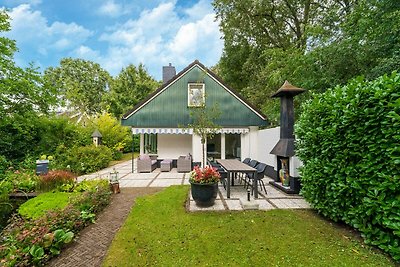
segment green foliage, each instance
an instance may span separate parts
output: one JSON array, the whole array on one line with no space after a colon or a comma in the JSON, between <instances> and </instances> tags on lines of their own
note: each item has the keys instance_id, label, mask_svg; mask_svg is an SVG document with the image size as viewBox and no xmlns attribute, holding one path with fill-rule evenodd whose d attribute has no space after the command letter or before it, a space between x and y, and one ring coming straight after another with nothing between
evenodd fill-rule
<instances>
[{"instance_id":1,"label":"green foliage","mask_svg":"<svg viewBox=\"0 0 400 267\"><path fill-rule=\"evenodd\" d=\"M105 146L98 146L90 145L92 146L74 147L68 150L61 156L60 162L62 162L62 166L66 169L72 172L80 175L97 171L104 168L108 166L108 165L112 159L112 150Z\"/></svg>"},{"instance_id":2,"label":"green foliage","mask_svg":"<svg viewBox=\"0 0 400 267\"><path fill-rule=\"evenodd\" d=\"M102 145L103 145L109 148L113 151L113 159L119 159L122 155L121 151L131 151L132 147L132 135L129 127L123 126L121 124L118 120L113 117L108 113L103 113L96 118L93 122L93 127L99 130L102 135Z\"/></svg>"},{"instance_id":3,"label":"green foliage","mask_svg":"<svg viewBox=\"0 0 400 267\"><path fill-rule=\"evenodd\" d=\"M103 95L106 91L111 78L107 71L101 68L99 64L90 61L79 59L65 58L60 61L60 66L55 68L51 67L45 70L45 88L51 88L57 91L62 98L63 104L78 112L82 115L92 115L102 111L101 103Z\"/></svg>"},{"instance_id":4,"label":"green foliage","mask_svg":"<svg viewBox=\"0 0 400 267\"><path fill-rule=\"evenodd\" d=\"M302 194L320 213L336 221L341 220L359 230L367 243L375 245L392 255L394 259L400 260L400 191L400 124L400 74L394 72L389 76L383 76L371 82L367 82L360 78L352 81L347 85L315 96L303 106L303 112L296 126L297 144L297 153L304 164L302 171Z\"/></svg>"},{"instance_id":5,"label":"green foliage","mask_svg":"<svg viewBox=\"0 0 400 267\"><path fill-rule=\"evenodd\" d=\"M105 207L109 203L110 197L110 191L107 182L98 182L96 187L89 191L81 193L79 198L75 198L72 203L68 204L65 208L53 210L48 212L39 218L26 220L20 217L14 217L11 223L1 233L2 238L0 241L0 266L22 266L43 265L51 258L60 253L62 248L65 244L70 243L76 234L84 227L94 221L94 215ZM47 203L53 200L48 198ZM69 194L65 193L56 193L59 194ZM86 208L81 210L80 207Z\"/></svg>"},{"instance_id":6,"label":"green foliage","mask_svg":"<svg viewBox=\"0 0 400 267\"><path fill-rule=\"evenodd\" d=\"M125 113L132 108L158 87L160 86L160 83L154 80L147 72L143 64L139 64L139 66L130 65L123 69L117 77L113 79L110 85L110 92L104 96L103 103L107 106L107 110L117 118L119 118Z\"/></svg>"},{"instance_id":7,"label":"green foliage","mask_svg":"<svg viewBox=\"0 0 400 267\"><path fill-rule=\"evenodd\" d=\"M217 16L220 20L220 28L224 35L224 52L218 64L218 72L226 82L238 90L265 113L274 126L278 123L279 103L268 98L275 91L287 80L299 87L305 88L312 92L322 92L336 85L346 84L348 80L361 75L371 79L399 69L400 55L400 2L391 0L329 1L309 1L305 0L285 1L215 0L213 3ZM303 94L295 100L300 103L309 96Z\"/></svg>"},{"instance_id":8,"label":"green foliage","mask_svg":"<svg viewBox=\"0 0 400 267\"><path fill-rule=\"evenodd\" d=\"M46 192L48 193L43 193L34 198L27 201L20 206L18 210L19 214L25 218L36 219L42 216L51 210L56 210L56 209L60 210L64 208L69 204L72 197L75 195L71 193L59 192Z\"/></svg>"},{"instance_id":9,"label":"green foliage","mask_svg":"<svg viewBox=\"0 0 400 267\"><path fill-rule=\"evenodd\" d=\"M81 126L72 122L68 118L61 116L45 116L38 118L37 126L38 128L38 138L39 140L35 149L36 154L39 155L44 154L49 155L53 155L59 152L62 152L62 149L66 147L81 146L87 145L91 144L91 128Z\"/></svg>"},{"instance_id":10,"label":"green foliage","mask_svg":"<svg viewBox=\"0 0 400 267\"><path fill-rule=\"evenodd\" d=\"M53 90L42 87L43 82L40 74L35 67L31 66L25 69L18 67L13 60L13 56L17 49L15 41L5 37L3 33L10 31L10 19L5 9L0 9L0 33L2 33L0 37L0 75L1 79L0 86L0 121L11 118L17 114L22 115L27 113L31 113L35 111L47 112L50 105L54 104L56 100L54 92Z\"/></svg>"},{"instance_id":11,"label":"green foliage","mask_svg":"<svg viewBox=\"0 0 400 267\"><path fill-rule=\"evenodd\" d=\"M19 170L15 171L7 171L5 177L4 181L8 182L10 186L9 189L10 189L8 193L15 192L26 192L24 193L34 192L37 186L38 180L39 180L37 175L36 175L34 171L30 170L24 170L20 171Z\"/></svg>"}]
</instances>

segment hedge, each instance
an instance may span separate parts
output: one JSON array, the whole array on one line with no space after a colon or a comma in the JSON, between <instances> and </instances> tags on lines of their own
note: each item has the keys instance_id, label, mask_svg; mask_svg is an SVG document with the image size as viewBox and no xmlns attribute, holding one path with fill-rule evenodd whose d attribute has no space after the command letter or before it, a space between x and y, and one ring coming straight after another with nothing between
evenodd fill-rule
<instances>
[{"instance_id":1,"label":"hedge","mask_svg":"<svg viewBox=\"0 0 400 267\"><path fill-rule=\"evenodd\" d=\"M395 72L368 82L359 77L342 87L337 87L322 94L314 95L312 99L303 104L303 111L295 127L297 139L297 154L304 164L301 170L302 194L321 214L336 221L343 221L359 230L366 243L375 245L387 252L396 260L400 261L400 74Z\"/></svg>"}]
</instances>

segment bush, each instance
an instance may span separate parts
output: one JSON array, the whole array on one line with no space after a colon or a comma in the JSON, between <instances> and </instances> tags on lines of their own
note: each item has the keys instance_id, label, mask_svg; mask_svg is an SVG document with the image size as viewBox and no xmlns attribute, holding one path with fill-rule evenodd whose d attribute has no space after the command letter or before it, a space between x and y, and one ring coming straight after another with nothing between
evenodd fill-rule
<instances>
[{"instance_id":1,"label":"bush","mask_svg":"<svg viewBox=\"0 0 400 267\"><path fill-rule=\"evenodd\" d=\"M5 176L4 181L8 181L9 187L8 193L17 192L26 192L24 193L34 192L37 186L38 181L38 177L33 170L23 170L19 171L19 170L14 171L10 170L6 172Z\"/></svg>"},{"instance_id":2,"label":"bush","mask_svg":"<svg viewBox=\"0 0 400 267\"><path fill-rule=\"evenodd\" d=\"M53 210L42 216L36 219L28 220L21 217L15 217L12 223L5 228L1 234L2 238L0 241L0 266L22 266L43 265L52 257L59 254L64 244L71 242L76 233L90 223L94 222L95 213L100 211L109 203L110 197L110 192L107 181L97 182L97 186L90 187L92 190L80 194L81 196L75 199L62 210Z\"/></svg>"},{"instance_id":3,"label":"bush","mask_svg":"<svg viewBox=\"0 0 400 267\"><path fill-rule=\"evenodd\" d=\"M69 203L71 198L75 196L75 195L71 193L59 192L49 192L38 195L38 196L27 201L20 206L18 210L18 213L25 218L31 219L35 219L47 213L48 211L53 210L62 209L66 207Z\"/></svg>"},{"instance_id":4,"label":"bush","mask_svg":"<svg viewBox=\"0 0 400 267\"><path fill-rule=\"evenodd\" d=\"M97 128L102 135L102 144L110 148L113 152L113 159L119 160L122 156L122 151L132 151L132 135L130 131L129 127L123 126L120 123L117 119L113 117L108 113L104 113L95 119L93 123L93 130Z\"/></svg>"},{"instance_id":5,"label":"bush","mask_svg":"<svg viewBox=\"0 0 400 267\"><path fill-rule=\"evenodd\" d=\"M338 87L316 96L304 104L303 111L296 126L297 144L297 153L304 165L301 171L302 193L307 200L322 214L336 221L341 220L357 229L361 232L365 242L377 246L390 254L396 260L400 260L400 127L400 74L394 73L389 76L384 76L368 83L361 78L352 81L344 87Z\"/></svg>"},{"instance_id":6,"label":"bush","mask_svg":"<svg viewBox=\"0 0 400 267\"><path fill-rule=\"evenodd\" d=\"M61 170L50 170L47 174L43 175L42 174L39 178L38 188L41 190L48 191L56 188L62 185L66 184L70 184L74 183L76 179L76 174L75 176L72 172Z\"/></svg>"},{"instance_id":7,"label":"bush","mask_svg":"<svg viewBox=\"0 0 400 267\"><path fill-rule=\"evenodd\" d=\"M89 146L81 147L75 147L71 149L67 150L65 154L61 156L62 158L60 161L63 167L77 174L82 174L91 173L99 170L103 168L107 167L112 159L112 151L108 147L102 146L97 147L93 145Z\"/></svg>"}]
</instances>

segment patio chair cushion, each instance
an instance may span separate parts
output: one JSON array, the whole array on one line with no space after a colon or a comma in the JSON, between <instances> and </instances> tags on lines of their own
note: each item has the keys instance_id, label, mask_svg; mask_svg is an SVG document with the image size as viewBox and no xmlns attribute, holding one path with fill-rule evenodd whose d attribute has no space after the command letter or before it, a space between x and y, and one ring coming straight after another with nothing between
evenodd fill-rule
<instances>
[{"instance_id":1,"label":"patio chair cushion","mask_svg":"<svg viewBox=\"0 0 400 267\"><path fill-rule=\"evenodd\" d=\"M139 156L139 160L150 160L150 156L147 154L143 154Z\"/></svg>"}]
</instances>

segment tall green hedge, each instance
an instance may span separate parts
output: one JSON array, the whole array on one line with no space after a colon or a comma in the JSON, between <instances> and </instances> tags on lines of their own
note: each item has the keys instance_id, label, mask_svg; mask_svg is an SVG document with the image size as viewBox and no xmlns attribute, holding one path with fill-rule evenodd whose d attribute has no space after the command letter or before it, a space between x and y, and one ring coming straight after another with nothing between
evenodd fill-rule
<instances>
[{"instance_id":1,"label":"tall green hedge","mask_svg":"<svg viewBox=\"0 0 400 267\"><path fill-rule=\"evenodd\" d=\"M312 206L325 216L337 221L343 221L360 231L366 243L375 245L387 252L396 260L400 261L400 74L393 73L369 82L359 78L350 82L345 87L337 87L322 94L314 95L313 99L303 104L303 112L295 127L297 139L297 154L302 161L304 165L301 171L303 188L302 193Z\"/></svg>"}]
</instances>

